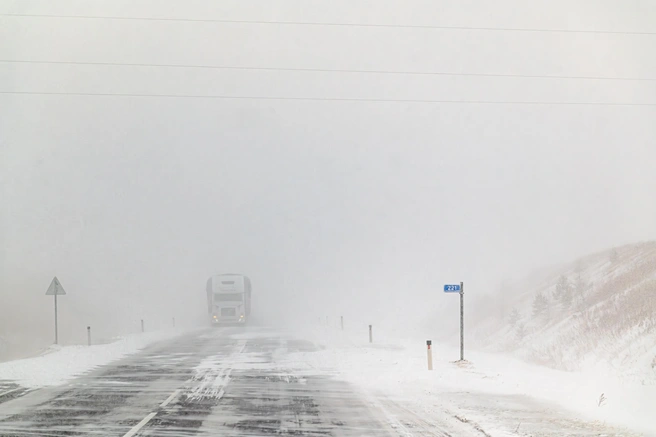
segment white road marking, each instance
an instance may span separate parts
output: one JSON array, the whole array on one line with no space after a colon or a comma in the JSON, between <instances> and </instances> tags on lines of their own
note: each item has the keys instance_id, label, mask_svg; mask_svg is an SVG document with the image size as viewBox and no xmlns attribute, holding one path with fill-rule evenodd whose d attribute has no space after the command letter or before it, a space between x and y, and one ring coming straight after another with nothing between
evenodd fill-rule
<instances>
[{"instance_id":1,"label":"white road marking","mask_svg":"<svg viewBox=\"0 0 656 437\"><path fill-rule=\"evenodd\" d=\"M148 415L128 432L122 437L132 437L144 426L153 418L155 417L157 413L155 412Z\"/></svg>"},{"instance_id":2,"label":"white road marking","mask_svg":"<svg viewBox=\"0 0 656 437\"><path fill-rule=\"evenodd\" d=\"M164 407L170 403L181 391L180 389L176 389L161 405L160 403L160 407Z\"/></svg>"},{"instance_id":3,"label":"white road marking","mask_svg":"<svg viewBox=\"0 0 656 437\"><path fill-rule=\"evenodd\" d=\"M157 415L157 411L149 414L140 422L135 426L127 433L122 437L131 437L137 434L140 429L142 428L151 420ZM176 389L164 402L160 404L160 407L164 407L170 403L181 391L181 389Z\"/></svg>"},{"instance_id":4,"label":"white road marking","mask_svg":"<svg viewBox=\"0 0 656 437\"><path fill-rule=\"evenodd\" d=\"M16 389L9 390L3 393L0 393L0 397L2 397L9 394L19 390L22 388L18 387L20 388L14 388Z\"/></svg>"}]
</instances>

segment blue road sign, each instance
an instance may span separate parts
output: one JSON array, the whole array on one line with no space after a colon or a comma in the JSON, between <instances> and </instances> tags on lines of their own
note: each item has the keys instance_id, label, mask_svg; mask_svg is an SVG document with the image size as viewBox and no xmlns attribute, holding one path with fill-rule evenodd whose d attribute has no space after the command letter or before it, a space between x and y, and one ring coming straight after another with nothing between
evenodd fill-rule
<instances>
[{"instance_id":1,"label":"blue road sign","mask_svg":"<svg viewBox=\"0 0 656 437\"><path fill-rule=\"evenodd\" d=\"M459 293L461 291L461 287L459 284L456 284L452 285L444 285L444 292L455 292Z\"/></svg>"}]
</instances>

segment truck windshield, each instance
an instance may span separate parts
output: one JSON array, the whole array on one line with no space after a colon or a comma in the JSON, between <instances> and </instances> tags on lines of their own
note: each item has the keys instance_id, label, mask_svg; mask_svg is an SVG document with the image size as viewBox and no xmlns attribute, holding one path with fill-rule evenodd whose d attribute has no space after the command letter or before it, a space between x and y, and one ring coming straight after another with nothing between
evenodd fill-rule
<instances>
[{"instance_id":1,"label":"truck windshield","mask_svg":"<svg viewBox=\"0 0 656 437\"><path fill-rule=\"evenodd\" d=\"M243 293L232 293L228 294L226 293L215 293L214 296L214 300L217 301L242 301L243 299Z\"/></svg>"}]
</instances>

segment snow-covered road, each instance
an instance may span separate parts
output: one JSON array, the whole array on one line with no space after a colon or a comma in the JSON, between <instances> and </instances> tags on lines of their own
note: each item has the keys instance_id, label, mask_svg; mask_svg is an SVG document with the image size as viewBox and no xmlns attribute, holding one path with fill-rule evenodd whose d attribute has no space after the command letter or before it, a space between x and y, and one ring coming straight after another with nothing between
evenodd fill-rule
<instances>
[{"instance_id":1,"label":"snow-covered road","mask_svg":"<svg viewBox=\"0 0 656 437\"><path fill-rule=\"evenodd\" d=\"M297 371L282 364L287 353L310 352L314 347L312 343L284 338L256 328L221 328L183 336L151 346L136 354L103 367L62 385L30 390L19 389L0 399L0 436L55 436L84 435L120 436L255 435L280 434L295 435L394 435L381 416L346 383L333 380L329 374ZM6 385L6 389L16 389L14 385Z\"/></svg>"},{"instance_id":2,"label":"snow-covered road","mask_svg":"<svg viewBox=\"0 0 656 437\"><path fill-rule=\"evenodd\" d=\"M407 399L343 378L338 367L320 366L311 357L321 357L322 353L314 343L261 327L208 329L168 339L57 386L24 388L6 381L0 387L0 405L0 436L189 436L193 435L226 436L298 435L313 436L418 436L577 435L627 435L602 426L563 420L558 411L548 411L527 399L458 393L447 399L437 399L435 404L419 406L416 399ZM503 426L488 428L472 418L462 406L472 406L472 399L478 400L478 408L492 415L498 414L501 422L514 415L526 424L533 423L531 434L519 428L513 433ZM538 424L544 422L544 432L535 433Z\"/></svg>"}]
</instances>

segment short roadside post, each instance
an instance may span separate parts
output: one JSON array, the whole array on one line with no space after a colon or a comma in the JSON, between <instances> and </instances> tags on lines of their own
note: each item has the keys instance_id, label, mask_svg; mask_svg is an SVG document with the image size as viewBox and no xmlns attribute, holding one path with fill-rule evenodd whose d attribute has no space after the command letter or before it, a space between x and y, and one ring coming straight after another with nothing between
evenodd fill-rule
<instances>
[{"instance_id":1,"label":"short roadside post","mask_svg":"<svg viewBox=\"0 0 656 437\"><path fill-rule=\"evenodd\" d=\"M464 361L464 283L460 281L460 284L450 284L444 285L444 293L460 293L460 361Z\"/></svg>"},{"instance_id":2,"label":"short roadside post","mask_svg":"<svg viewBox=\"0 0 656 437\"><path fill-rule=\"evenodd\" d=\"M340 316L340 320L341 328L342 332L344 329L344 317L342 316Z\"/></svg>"},{"instance_id":3,"label":"short roadside post","mask_svg":"<svg viewBox=\"0 0 656 437\"><path fill-rule=\"evenodd\" d=\"M369 331L369 343L372 343L373 342L372 329L372 325L368 325Z\"/></svg>"},{"instance_id":4,"label":"short roadside post","mask_svg":"<svg viewBox=\"0 0 656 437\"><path fill-rule=\"evenodd\" d=\"M426 342L427 346L427 354L428 366L428 370L433 370L432 350L431 347L432 342L431 340L427 340Z\"/></svg>"},{"instance_id":5,"label":"short roadside post","mask_svg":"<svg viewBox=\"0 0 656 437\"><path fill-rule=\"evenodd\" d=\"M88 344L88 346L91 346L91 329L89 325L87 328Z\"/></svg>"},{"instance_id":6,"label":"short roadside post","mask_svg":"<svg viewBox=\"0 0 656 437\"><path fill-rule=\"evenodd\" d=\"M58 344L58 322L57 299L57 295L65 295L66 293L61 284L56 276L55 276L51 282L51 283L47 290L46 295L50 295L54 296L54 311L55 333L55 344Z\"/></svg>"},{"instance_id":7,"label":"short roadside post","mask_svg":"<svg viewBox=\"0 0 656 437\"><path fill-rule=\"evenodd\" d=\"M144 325L144 321L145 320L141 319L141 332L143 333L145 332Z\"/></svg>"}]
</instances>

